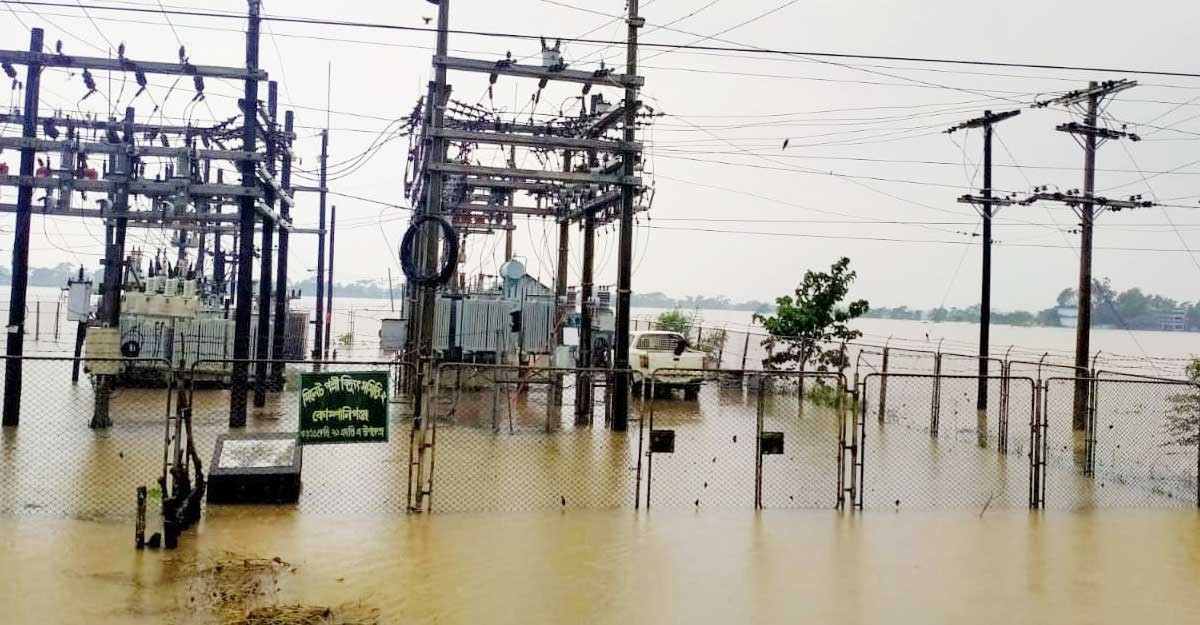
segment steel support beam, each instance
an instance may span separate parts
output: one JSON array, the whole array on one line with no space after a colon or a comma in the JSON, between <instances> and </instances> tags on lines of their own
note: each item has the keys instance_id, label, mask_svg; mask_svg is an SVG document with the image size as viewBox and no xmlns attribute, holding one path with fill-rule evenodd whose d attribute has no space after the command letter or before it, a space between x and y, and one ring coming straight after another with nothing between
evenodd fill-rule
<instances>
[{"instance_id":1,"label":"steel support beam","mask_svg":"<svg viewBox=\"0 0 1200 625\"><path fill-rule=\"evenodd\" d=\"M590 183L606 185L624 184L636 186L641 185L641 179L633 174L617 175L520 169L482 166L443 162L429 164L430 170L442 173L459 174L474 176L492 176L513 179L552 181L574 183Z\"/></svg>"},{"instance_id":2,"label":"steel support beam","mask_svg":"<svg viewBox=\"0 0 1200 625\"><path fill-rule=\"evenodd\" d=\"M195 76L252 81L268 80L267 72L261 69L196 65L188 63L169 63L145 61L138 61L122 58L111 58L50 54L39 51L12 51L0 50L0 62L23 65L35 64L44 67L54 67L125 72L140 72L144 74Z\"/></svg>"},{"instance_id":3,"label":"steel support beam","mask_svg":"<svg viewBox=\"0 0 1200 625\"><path fill-rule=\"evenodd\" d=\"M589 149L604 152L633 151L641 152L644 146L639 142L611 141L607 140L546 135L536 135L467 131L444 128L434 130L434 135L450 140L501 145L515 145L542 148L567 149Z\"/></svg>"},{"instance_id":4,"label":"steel support beam","mask_svg":"<svg viewBox=\"0 0 1200 625\"><path fill-rule=\"evenodd\" d=\"M634 75L622 75L603 70L593 72L567 69L557 70L538 65L526 65L502 61L490 61L447 56L441 54L434 56L433 63L439 69L445 69L529 78L552 81L561 81L604 86L636 87L644 84L644 78Z\"/></svg>"}]
</instances>

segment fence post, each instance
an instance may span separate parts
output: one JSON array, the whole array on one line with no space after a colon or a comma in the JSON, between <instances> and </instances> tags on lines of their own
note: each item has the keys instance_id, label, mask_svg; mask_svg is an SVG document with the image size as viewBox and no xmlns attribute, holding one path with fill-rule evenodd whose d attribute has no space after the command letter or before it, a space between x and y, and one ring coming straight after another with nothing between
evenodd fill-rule
<instances>
[{"instance_id":1,"label":"fence post","mask_svg":"<svg viewBox=\"0 0 1200 625\"><path fill-rule=\"evenodd\" d=\"M862 460L861 449L861 441L859 436L858 419L859 413L855 406L851 405L851 410L846 411L841 395L839 395L839 421L845 424L847 411L850 413L849 426L851 431L849 448L850 456L850 483L848 491L850 500L850 509L853 510L857 502L859 489L859 466ZM864 379L859 396L860 387L856 386L853 397L859 397L862 404L862 422L865 423L866 405L866 383ZM843 458L839 458L839 467L845 463L843 451ZM839 504L843 505L842 501L843 497L839 497Z\"/></svg>"},{"instance_id":2,"label":"fence post","mask_svg":"<svg viewBox=\"0 0 1200 625\"><path fill-rule=\"evenodd\" d=\"M940 415L940 403L942 356L940 349L935 354L933 376L934 374L931 407L931 433L936 436L938 434Z\"/></svg>"},{"instance_id":3,"label":"fence post","mask_svg":"<svg viewBox=\"0 0 1200 625\"><path fill-rule=\"evenodd\" d=\"M1093 370L1092 379L1087 383L1090 387L1089 400L1089 404L1087 408L1087 419L1085 441L1085 475L1094 477L1094 461L1097 438L1096 418L1098 401L1097 400L1097 395L1099 387Z\"/></svg>"},{"instance_id":4,"label":"fence post","mask_svg":"<svg viewBox=\"0 0 1200 625\"><path fill-rule=\"evenodd\" d=\"M885 345L883 352L882 369L880 379L880 387L878 413L878 419L881 423L885 417L887 399L888 375L890 348ZM866 388L864 384L864 398Z\"/></svg>"},{"instance_id":5,"label":"fence post","mask_svg":"<svg viewBox=\"0 0 1200 625\"><path fill-rule=\"evenodd\" d=\"M56 344L59 339L60 322L61 310L61 301L56 302L56 306L54 322L54 339Z\"/></svg>"},{"instance_id":6,"label":"fence post","mask_svg":"<svg viewBox=\"0 0 1200 625\"><path fill-rule=\"evenodd\" d=\"M998 440L997 445L999 453L1007 453L1007 447L1010 392L1010 366L1007 360L1001 362L1001 385L1000 412L998 426Z\"/></svg>"},{"instance_id":7,"label":"fence post","mask_svg":"<svg viewBox=\"0 0 1200 625\"><path fill-rule=\"evenodd\" d=\"M762 509L762 477L763 469L762 446L763 425L765 408L765 387L766 375L759 375L757 384L756 425L755 468L754 503L755 509Z\"/></svg>"},{"instance_id":8,"label":"fence post","mask_svg":"<svg viewBox=\"0 0 1200 625\"><path fill-rule=\"evenodd\" d=\"M40 321L41 317L40 312L40 300L35 302L35 334L34 341L40 340Z\"/></svg>"},{"instance_id":9,"label":"fence post","mask_svg":"<svg viewBox=\"0 0 1200 625\"><path fill-rule=\"evenodd\" d=\"M798 368L799 375L797 384L798 390L797 398L798 402L798 417L803 418L804 410L804 393L805 387L804 382L804 378L806 359L803 355L806 351L802 350L802 356Z\"/></svg>"},{"instance_id":10,"label":"fence post","mask_svg":"<svg viewBox=\"0 0 1200 625\"><path fill-rule=\"evenodd\" d=\"M747 329L744 343L742 356L741 363L741 370L745 370L746 368L748 352L748 348L750 340L750 334L749 329Z\"/></svg>"}]
</instances>

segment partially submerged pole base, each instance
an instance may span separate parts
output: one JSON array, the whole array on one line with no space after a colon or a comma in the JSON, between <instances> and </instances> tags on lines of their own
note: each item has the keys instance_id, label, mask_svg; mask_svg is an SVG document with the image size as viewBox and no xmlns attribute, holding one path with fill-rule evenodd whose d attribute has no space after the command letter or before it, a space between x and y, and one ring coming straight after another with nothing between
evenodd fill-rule
<instances>
[{"instance_id":1,"label":"partially submerged pole base","mask_svg":"<svg viewBox=\"0 0 1200 625\"><path fill-rule=\"evenodd\" d=\"M110 415L110 405L113 382L112 376L106 375L97 375L95 383L95 391L93 417L89 425L90 428L97 429L103 429L111 427L112 423Z\"/></svg>"}]
</instances>

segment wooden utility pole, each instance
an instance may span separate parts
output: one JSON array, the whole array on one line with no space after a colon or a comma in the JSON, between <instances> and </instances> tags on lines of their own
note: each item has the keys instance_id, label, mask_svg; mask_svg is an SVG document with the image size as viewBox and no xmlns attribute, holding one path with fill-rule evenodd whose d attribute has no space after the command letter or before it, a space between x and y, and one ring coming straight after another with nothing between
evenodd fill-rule
<instances>
[{"instance_id":1,"label":"wooden utility pole","mask_svg":"<svg viewBox=\"0 0 1200 625\"><path fill-rule=\"evenodd\" d=\"M2 424L7 427L19 425L22 382L22 364L25 314L28 279L28 264L33 186L21 185L18 190L17 208L11 265L12 275L7 332L4 393ZM22 138L36 139L42 65L33 61L27 66ZM30 145L21 149L20 174L24 179L34 176L35 148ZM44 32L40 27L31 30L30 53L42 52Z\"/></svg>"},{"instance_id":2,"label":"wooden utility pole","mask_svg":"<svg viewBox=\"0 0 1200 625\"><path fill-rule=\"evenodd\" d=\"M246 426L246 398L248 389L249 341L253 294L252 290L254 233L256 218L256 202L254 197L247 195L239 199L239 215L237 289L235 316L234 359L231 378L229 426L239 428ZM258 78L250 77L245 80L242 107L244 122L242 130L243 152L252 153L257 149L258 131ZM246 67L252 72L259 68L260 0L249 0L249 20L246 38ZM244 158L239 164L242 187L255 188L259 185L256 162L253 158Z\"/></svg>"},{"instance_id":3,"label":"wooden utility pole","mask_svg":"<svg viewBox=\"0 0 1200 625\"><path fill-rule=\"evenodd\" d=\"M311 357L315 360L321 360L324 352L324 291L327 225L326 218L327 183L328 129L323 129L321 136L321 149L319 183L318 230L319 228L316 275L316 295L314 343Z\"/></svg>"},{"instance_id":4,"label":"wooden utility pole","mask_svg":"<svg viewBox=\"0 0 1200 625\"><path fill-rule=\"evenodd\" d=\"M624 431L628 428L629 378L629 343L634 203L637 184L633 183L638 152L631 150L621 152L623 179L620 186L621 196L617 294L614 348L615 352L613 362L616 370L613 399L612 427L613 431ZM630 76L637 76L638 31L646 21L638 16L639 0L629 0L627 22L628 28L626 73ZM638 85L630 81L625 88L623 140L630 145L636 140L636 121L638 109Z\"/></svg>"},{"instance_id":5,"label":"wooden utility pole","mask_svg":"<svg viewBox=\"0 0 1200 625\"><path fill-rule=\"evenodd\" d=\"M1084 150L1084 185L1082 197L1070 193L1064 201L1059 194L1037 194L1030 200L1047 199L1063 201L1074 207L1080 219L1081 231L1076 333L1075 368L1077 380L1075 384L1073 410L1073 427L1077 432L1086 429L1089 398L1089 381L1085 379L1088 375L1090 348L1093 236L1096 207L1117 209L1141 205L1133 198L1128 202L1115 202L1095 197L1095 163L1098 140L1129 138L1134 141L1141 140L1137 135L1098 126L1099 110L1102 101L1116 93L1137 86L1135 81L1121 80L1098 83L1093 80L1086 89L1073 91L1057 98L1037 103L1041 107L1056 105L1067 106L1085 104L1083 123L1069 122L1056 127L1057 131L1083 136L1081 143Z\"/></svg>"},{"instance_id":6,"label":"wooden utility pole","mask_svg":"<svg viewBox=\"0 0 1200 625\"><path fill-rule=\"evenodd\" d=\"M988 395L988 385L990 341L992 238L992 220L995 208L1012 204L1013 200L993 198L992 179L992 141L994 124L1020 114L1020 109L996 114L989 110L981 117L969 120L948 129L947 133L974 128L982 128L984 132L983 161L983 187L981 197L963 196L958 201L978 205L982 220L982 261L980 323L978 358L977 421L980 444L986 444Z\"/></svg>"}]
</instances>

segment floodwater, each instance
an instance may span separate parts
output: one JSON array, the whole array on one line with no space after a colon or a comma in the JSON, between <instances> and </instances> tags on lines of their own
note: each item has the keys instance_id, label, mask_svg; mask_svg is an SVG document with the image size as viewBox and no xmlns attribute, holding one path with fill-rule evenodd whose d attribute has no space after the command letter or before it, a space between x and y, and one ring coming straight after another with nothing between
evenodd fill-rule
<instances>
[{"instance_id":1,"label":"floodwater","mask_svg":"<svg viewBox=\"0 0 1200 625\"><path fill-rule=\"evenodd\" d=\"M0 519L0 592L8 624L57 622L143 624L216 622L211 614L190 604L198 589L178 572L181 560L225 550L286 560L297 570L281 577L275 601L325 605L359 600L379 609L381 623L899 623L1054 623L1058 625L1106 623L1192 623L1200 621L1200 512L1162 511L930 513L766 511L565 511L513 514L465 514L328 520L256 508L210 513L175 552L134 551L128 525L93 521Z\"/></svg>"},{"instance_id":2,"label":"floodwater","mask_svg":"<svg viewBox=\"0 0 1200 625\"><path fill-rule=\"evenodd\" d=\"M890 378L884 403L879 377L868 380L859 406L847 397L841 407L818 401L819 382L806 376L807 399L798 402L797 376L711 375L694 402L682 398L636 402L628 433L605 428L605 389L596 390L593 418L577 425L574 413L575 378L566 375L561 404L548 385L532 381L495 383L494 369L468 367L461 381L447 374L433 401L434 423L429 508L435 512L496 512L643 507L689 509L836 508L847 486L856 486L865 509L948 509L1025 508L1038 494L1031 492L1031 423L1035 414L1033 382L1013 380L1004 403L1002 380L991 380L987 416L981 422L975 407L975 378L944 378L939 389L938 428L931 423L930 377ZM27 395L21 426L4 429L0 438L0 515L101 519L131 517L138 485L153 488L163 469L167 389L119 389L112 400L112 428L90 430L93 394L86 378L71 386L68 361L27 361ZM1195 507L1200 450L1195 443L1178 445L1167 433L1163 423L1177 396L1192 390L1151 381L1112 380L1098 386L1094 463L1080 464L1083 439L1071 427L1071 386L1057 383L1046 392L1045 506L1052 508ZM411 405L393 402L387 443L305 446L302 498L296 510L308 514L403 513L409 503ZM217 435L228 431L228 390L198 388L193 395L193 432L201 462L210 465ZM265 408L249 410L248 432L296 432L298 407L293 366L285 392L269 395ZM782 440L781 453L758 456L756 442L760 430ZM648 453L652 430L674 433L672 451ZM858 440L856 453L842 456L838 443ZM382 368L338 363L338 370Z\"/></svg>"}]
</instances>

